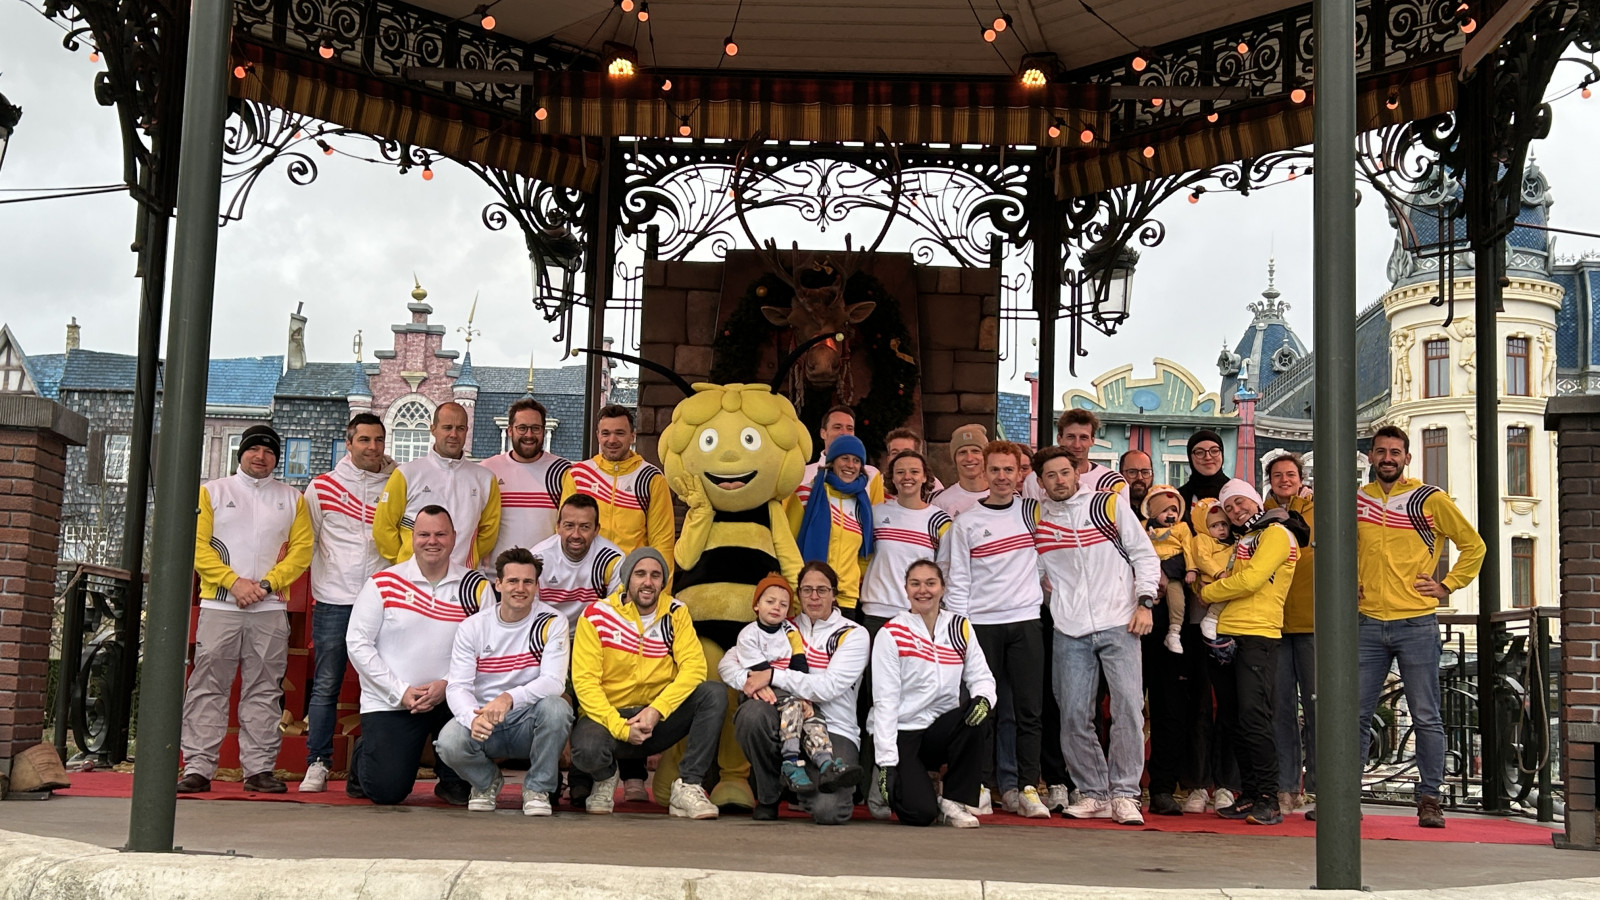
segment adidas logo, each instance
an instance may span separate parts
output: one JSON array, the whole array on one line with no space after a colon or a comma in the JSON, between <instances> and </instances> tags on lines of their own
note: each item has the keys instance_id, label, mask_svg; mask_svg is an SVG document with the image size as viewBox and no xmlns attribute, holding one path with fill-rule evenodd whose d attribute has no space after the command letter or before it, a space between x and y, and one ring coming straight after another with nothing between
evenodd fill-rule
<instances>
[{"instance_id":1,"label":"adidas logo","mask_svg":"<svg viewBox=\"0 0 1600 900\"><path fill-rule=\"evenodd\" d=\"M225 508L235 508L236 504L230 500L225 504Z\"/></svg>"},{"instance_id":2,"label":"adidas logo","mask_svg":"<svg viewBox=\"0 0 1600 900\"><path fill-rule=\"evenodd\" d=\"M425 486L420 493L431 493L431 486Z\"/></svg>"},{"instance_id":3,"label":"adidas logo","mask_svg":"<svg viewBox=\"0 0 1600 900\"><path fill-rule=\"evenodd\" d=\"M981 536L986 538L991 536L991 530L985 529Z\"/></svg>"}]
</instances>

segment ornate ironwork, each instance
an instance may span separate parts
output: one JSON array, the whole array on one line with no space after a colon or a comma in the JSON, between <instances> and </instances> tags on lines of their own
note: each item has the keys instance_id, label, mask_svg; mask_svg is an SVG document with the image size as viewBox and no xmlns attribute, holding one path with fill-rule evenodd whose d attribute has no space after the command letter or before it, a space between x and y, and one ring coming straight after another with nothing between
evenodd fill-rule
<instances>
[{"instance_id":1,"label":"ornate ironwork","mask_svg":"<svg viewBox=\"0 0 1600 900\"><path fill-rule=\"evenodd\" d=\"M499 232L515 221L522 231L532 266L534 285L533 303L547 322L559 323L553 341L564 342L570 351L573 331L572 322L574 307L587 301L576 279L586 266L585 249L588 245L583 223L587 221L587 208L592 199L577 190L557 187L525 176L472 163L463 163L502 198L483 209L482 218L486 227Z\"/></svg>"},{"instance_id":2,"label":"ornate ironwork","mask_svg":"<svg viewBox=\"0 0 1600 900\"><path fill-rule=\"evenodd\" d=\"M1127 53L1113 60L1068 72L1064 78L1073 82L1155 87L1248 87L1252 96L1246 99L1170 100L1121 104L1113 119L1117 133L1126 135L1163 126L1184 118L1253 103L1259 98L1311 87L1313 71L1312 7L1307 4L1146 50L1129 47ZM1468 39L1461 29L1460 0L1365 0L1356 5L1356 71L1358 76L1442 58L1458 51ZM1135 59L1144 61L1142 68L1135 68Z\"/></svg>"}]
</instances>

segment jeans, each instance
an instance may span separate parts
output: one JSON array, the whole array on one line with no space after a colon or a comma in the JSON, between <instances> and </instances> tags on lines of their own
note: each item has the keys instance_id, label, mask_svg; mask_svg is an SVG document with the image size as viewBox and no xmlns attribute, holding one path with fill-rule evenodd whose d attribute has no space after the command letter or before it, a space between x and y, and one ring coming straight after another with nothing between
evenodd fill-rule
<instances>
[{"instance_id":1,"label":"jeans","mask_svg":"<svg viewBox=\"0 0 1600 900\"><path fill-rule=\"evenodd\" d=\"M1369 726L1392 663L1397 661L1416 741L1420 796L1439 797L1443 778L1445 741L1441 715L1439 668L1441 645L1436 614L1389 621L1359 616L1358 666L1360 690L1360 716L1358 732L1362 760L1366 758L1371 737Z\"/></svg>"},{"instance_id":2,"label":"jeans","mask_svg":"<svg viewBox=\"0 0 1600 900\"><path fill-rule=\"evenodd\" d=\"M1279 646L1275 704L1275 722L1279 772L1278 790L1282 792L1315 791L1316 752L1315 743L1316 725L1315 702L1315 639L1312 633L1284 633Z\"/></svg>"},{"instance_id":3,"label":"jeans","mask_svg":"<svg viewBox=\"0 0 1600 900\"><path fill-rule=\"evenodd\" d=\"M501 772L495 758L528 758L530 765L523 782L524 790L553 794L559 787L559 760L573 722L573 712L565 699L558 695L543 697L535 703L514 707L484 741L472 737L470 730L455 718L443 728L434 746L439 757L477 790L487 790Z\"/></svg>"},{"instance_id":4,"label":"jeans","mask_svg":"<svg viewBox=\"0 0 1600 900\"><path fill-rule=\"evenodd\" d=\"M314 666L308 703L307 765L317 762L331 763L334 731L337 726L337 704L346 673L348 660L345 637L353 606L322 603L313 605L311 626Z\"/></svg>"},{"instance_id":5,"label":"jeans","mask_svg":"<svg viewBox=\"0 0 1600 900\"><path fill-rule=\"evenodd\" d=\"M981 771L985 761L993 757L993 716L987 717L976 727L964 724L973 704L969 702L939 716L924 730L900 731L896 736L899 761L889 799L891 809L902 824L924 826L935 824L939 817L938 795L928 774L947 766L942 784L942 796L954 802L975 807L979 801Z\"/></svg>"},{"instance_id":6,"label":"jeans","mask_svg":"<svg viewBox=\"0 0 1600 900\"><path fill-rule=\"evenodd\" d=\"M719 681L704 681L670 715L660 720L649 738L637 745L616 738L600 723L586 716L579 718L572 727L570 738L572 766L597 780L608 778L617 772L617 761L631 759L643 760L656 753L660 753L687 738L679 772L684 784L702 785L717 755L719 739L726 710L728 688ZM638 713L642 707L628 707L617 710L625 720Z\"/></svg>"},{"instance_id":7,"label":"jeans","mask_svg":"<svg viewBox=\"0 0 1600 900\"><path fill-rule=\"evenodd\" d=\"M1234 659L1227 665L1220 664L1213 658L1208 658L1217 704L1217 729L1236 755L1240 776L1239 801L1263 800L1277 805L1276 791L1279 783L1274 714L1279 639L1250 635L1233 635L1237 648Z\"/></svg>"},{"instance_id":8,"label":"jeans","mask_svg":"<svg viewBox=\"0 0 1600 900\"><path fill-rule=\"evenodd\" d=\"M1142 664L1140 639L1121 625L1077 637L1054 632L1054 662L1055 690L1060 703L1061 725L1059 738L1066 764L1075 784L1084 795L1097 799L1140 796L1140 779L1144 764ZM1095 725L1096 702L1102 672L1110 692L1112 716L1109 757L1101 747Z\"/></svg>"},{"instance_id":9,"label":"jeans","mask_svg":"<svg viewBox=\"0 0 1600 900\"><path fill-rule=\"evenodd\" d=\"M361 739L358 743L351 778L375 805L402 804L414 787L425 743L438 735L453 718L447 704L442 703L427 713L412 713L404 710L363 713L361 717ZM460 776L443 760L438 760L434 768L441 785L462 782Z\"/></svg>"},{"instance_id":10,"label":"jeans","mask_svg":"<svg viewBox=\"0 0 1600 900\"><path fill-rule=\"evenodd\" d=\"M757 700L743 700L734 716L735 735L741 750L750 763L753 786L758 803L775 806L781 796L782 789L778 731L780 716L776 706ZM853 791L818 793L810 797L810 812L816 824L835 825L849 821L853 812ZM835 758L846 764L855 765L860 761L857 747L851 740L836 732L829 732ZM814 782L818 776L814 765L807 762L806 767ZM876 784L871 784L866 789L877 790Z\"/></svg>"},{"instance_id":11,"label":"jeans","mask_svg":"<svg viewBox=\"0 0 1600 900\"><path fill-rule=\"evenodd\" d=\"M994 779L994 765L986 760L983 775L984 783L1000 788L1001 792L1022 786L1036 786L1040 778L1040 757L1044 654L1039 620L993 625L974 625L973 629L997 683L998 741L1002 761L1005 757L1007 724L1014 728L1015 777L1007 779L1003 760L999 782Z\"/></svg>"}]
</instances>

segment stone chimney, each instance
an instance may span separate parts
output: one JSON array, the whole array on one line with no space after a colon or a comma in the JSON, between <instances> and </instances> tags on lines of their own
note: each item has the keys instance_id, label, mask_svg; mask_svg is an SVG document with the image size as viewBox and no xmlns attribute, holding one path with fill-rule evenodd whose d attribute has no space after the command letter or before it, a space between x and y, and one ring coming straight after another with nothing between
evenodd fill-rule
<instances>
[{"instance_id":1,"label":"stone chimney","mask_svg":"<svg viewBox=\"0 0 1600 900\"><path fill-rule=\"evenodd\" d=\"M306 354L304 337L307 320L302 314L303 302L297 305L297 310L290 317L286 362L287 369L292 370L303 369L306 362Z\"/></svg>"},{"instance_id":2,"label":"stone chimney","mask_svg":"<svg viewBox=\"0 0 1600 900\"><path fill-rule=\"evenodd\" d=\"M81 330L74 315L71 319L66 330L66 352L68 353L80 347L80 334Z\"/></svg>"}]
</instances>

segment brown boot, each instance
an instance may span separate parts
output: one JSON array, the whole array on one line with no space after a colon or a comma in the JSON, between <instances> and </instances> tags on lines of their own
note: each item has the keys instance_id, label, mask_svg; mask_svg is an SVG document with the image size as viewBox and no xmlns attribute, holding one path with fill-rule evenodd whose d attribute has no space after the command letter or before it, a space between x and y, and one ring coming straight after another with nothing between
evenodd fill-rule
<instances>
[{"instance_id":1,"label":"brown boot","mask_svg":"<svg viewBox=\"0 0 1600 900\"><path fill-rule=\"evenodd\" d=\"M284 793L287 789L285 783L277 779L269 772L263 772L247 777L243 783L243 789L247 792L274 793Z\"/></svg>"},{"instance_id":2,"label":"brown boot","mask_svg":"<svg viewBox=\"0 0 1600 900\"><path fill-rule=\"evenodd\" d=\"M1428 828L1444 828L1446 823L1439 799L1432 796L1423 795L1418 798L1417 805L1419 827Z\"/></svg>"},{"instance_id":3,"label":"brown boot","mask_svg":"<svg viewBox=\"0 0 1600 900\"><path fill-rule=\"evenodd\" d=\"M187 793L200 793L209 792L211 785L210 779L197 773L190 772L185 774L176 785L176 792L180 794Z\"/></svg>"}]
</instances>

